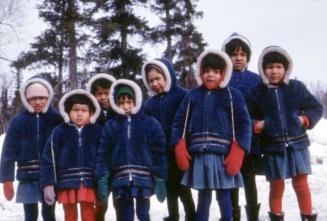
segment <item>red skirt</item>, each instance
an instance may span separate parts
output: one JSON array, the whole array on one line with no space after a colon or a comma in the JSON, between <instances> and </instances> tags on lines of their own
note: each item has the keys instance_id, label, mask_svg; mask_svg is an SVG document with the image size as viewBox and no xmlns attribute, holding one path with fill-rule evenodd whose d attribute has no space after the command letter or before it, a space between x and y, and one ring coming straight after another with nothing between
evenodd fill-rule
<instances>
[{"instance_id":1,"label":"red skirt","mask_svg":"<svg viewBox=\"0 0 327 221\"><path fill-rule=\"evenodd\" d=\"M90 202L95 203L97 199L97 198L95 190L96 189L84 187L82 183L79 189L68 189L60 190L58 193L58 202L64 204L71 203L86 202Z\"/></svg>"}]
</instances>

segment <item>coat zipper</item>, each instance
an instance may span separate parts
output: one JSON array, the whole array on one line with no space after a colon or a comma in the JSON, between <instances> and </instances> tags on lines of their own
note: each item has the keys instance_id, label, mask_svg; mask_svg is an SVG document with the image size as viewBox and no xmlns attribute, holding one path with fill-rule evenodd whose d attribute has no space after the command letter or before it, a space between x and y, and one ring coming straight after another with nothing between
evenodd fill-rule
<instances>
[{"instance_id":1,"label":"coat zipper","mask_svg":"<svg viewBox=\"0 0 327 221\"><path fill-rule=\"evenodd\" d=\"M128 124L127 127L128 125L127 132L127 144L128 146L130 142L131 130L131 116L128 116L127 122L128 120ZM130 166L129 164L128 166L129 170L128 168L129 176L129 181L132 182L132 176Z\"/></svg>"},{"instance_id":2,"label":"coat zipper","mask_svg":"<svg viewBox=\"0 0 327 221\"><path fill-rule=\"evenodd\" d=\"M39 148L39 142L40 134L39 136L40 128L39 123L40 119L39 121L40 117L38 112L36 115L36 120L37 126L36 124L37 128L37 134L36 147L38 148L36 148L38 152L38 155L39 159L37 160L40 160L41 150Z\"/></svg>"},{"instance_id":3,"label":"coat zipper","mask_svg":"<svg viewBox=\"0 0 327 221\"><path fill-rule=\"evenodd\" d=\"M282 112L281 108L280 99L278 91L278 89L275 89L276 99L277 97L278 110L281 121L282 122L283 132L286 147L289 145L288 142L287 136L286 127L283 116L282 117Z\"/></svg>"},{"instance_id":4,"label":"coat zipper","mask_svg":"<svg viewBox=\"0 0 327 221\"><path fill-rule=\"evenodd\" d=\"M82 150L82 137L81 139L82 128L80 129L76 128L78 132L78 146L79 148L77 149ZM81 176L80 180L82 183L83 179L83 175L81 171L79 172L80 174L80 178ZM84 153L80 154L84 151L80 151L79 150L79 154L84 155Z\"/></svg>"}]
</instances>

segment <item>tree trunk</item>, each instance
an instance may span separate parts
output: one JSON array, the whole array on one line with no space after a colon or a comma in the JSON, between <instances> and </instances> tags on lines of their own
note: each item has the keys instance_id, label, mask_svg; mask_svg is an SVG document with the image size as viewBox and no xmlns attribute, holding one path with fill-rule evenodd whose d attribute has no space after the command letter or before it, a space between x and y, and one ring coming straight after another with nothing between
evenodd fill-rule
<instances>
[{"instance_id":1,"label":"tree trunk","mask_svg":"<svg viewBox=\"0 0 327 221\"><path fill-rule=\"evenodd\" d=\"M68 3L68 18L69 18L67 22L68 40L69 48L69 71L70 89L75 89L78 87L77 68L77 53L76 51L77 45L75 29L75 22L77 13L76 10L75 4L75 0L69 0Z\"/></svg>"}]
</instances>

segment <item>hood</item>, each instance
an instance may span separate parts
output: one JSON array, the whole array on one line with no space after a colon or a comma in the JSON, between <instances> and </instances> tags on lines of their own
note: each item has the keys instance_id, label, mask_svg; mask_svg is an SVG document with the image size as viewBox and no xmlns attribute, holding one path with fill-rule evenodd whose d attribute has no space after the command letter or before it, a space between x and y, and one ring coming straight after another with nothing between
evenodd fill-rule
<instances>
[{"instance_id":1,"label":"hood","mask_svg":"<svg viewBox=\"0 0 327 221\"><path fill-rule=\"evenodd\" d=\"M96 99L92 94L85 90L81 89L76 89L66 93L60 100L59 105L59 111L65 122L65 123L69 123L70 122L70 118L68 113L65 110L65 103L69 97L78 94L87 96L92 102L95 108L95 112L91 118L90 121L91 123L95 123L99 115L100 115L101 109Z\"/></svg>"},{"instance_id":2,"label":"hood","mask_svg":"<svg viewBox=\"0 0 327 221\"><path fill-rule=\"evenodd\" d=\"M92 86L95 81L99 79L104 79L102 80L108 81L112 84L117 80L112 76L106 73L99 73L91 77L87 83L86 88L87 91L91 93Z\"/></svg>"},{"instance_id":3,"label":"hood","mask_svg":"<svg viewBox=\"0 0 327 221\"><path fill-rule=\"evenodd\" d=\"M123 115L125 115L125 112L121 109L118 106L115 101L115 97L116 91L117 86L121 85L125 85L131 87L135 94L135 106L132 110L132 114L137 114L140 110L142 106L142 92L139 86L134 82L130 80L124 79L120 79L116 81L115 81L111 87L110 90L109 94L109 98L110 104L113 110L117 113Z\"/></svg>"},{"instance_id":4,"label":"hood","mask_svg":"<svg viewBox=\"0 0 327 221\"><path fill-rule=\"evenodd\" d=\"M42 109L42 113L46 113L47 112L49 108L54 95L54 92L52 87L49 82L45 80L42 78L32 78L28 80L27 80L23 86L20 91L20 94L21 100L24 106L28 111L28 112L33 113L35 112L34 108L29 104L25 93L28 86L34 83L39 83L46 87L49 93L48 101L47 102L43 110Z\"/></svg>"},{"instance_id":5,"label":"hood","mask_svg":"<svg viewBox=\"0 0 327 221\"><path fill-rule=\"evenodd\" d=\"M166 81L166 86L164 89L165 92L169 92L171 89L176 87L177 85L177 79L175 70L171 62L166 58L162 58L158 59L154 59L147 62L143 65L142 70L142 77L144 84L148 90L149 91L153 94L156 94L150 87L147 81L145 70L146 66L152 64L158 66L163 70Z\"/></svg>"},{"instance_id":6,"label":"hood","mask_svg":"<svg viewBox=\"0 0 327 221\"><path fill-rule=\"evenodd\" d=\"M202 61L205 56L209 54L213 54L217 55L222 58L225 62L226 63L226 67L224 79L220 84L220 88L223 88L227 86L231 78L233 67L232 63L228 55L223 51L216 49L208 49L203 52L202 52L198 58L197 63L196 75L195 76L198 83L198 85L202 85L202 81L200 77L201 67Z\"/></svg>"},{"instance_id":7,"label":"hood","mask_svg":"<svg viewBox=\"0 0 327 221\"><path fill-rule=\"evenodd\" d=\"M243 36L235 32L233 33L223 42L222 49L224 51L226 51L226 45L229 43L233 40L237 39L241 41L248 46L251 52L252 52L252 48L249 40ZM248 62L249 64L249 60L250 60L249 58Z\"/></svg>"},{"instance_id":8,"label":"hood","mask_svg":"<svg viewBox=\"0 0 327 221\"><path fill-rule=\"evenodd\" d=\"M286 84L288 84L291 72L292 72L293 67L293 63L292 59L286 50L278 46L267 46L262 52L259 57L258 64L258 69L261 77L264 84L269 85L269 81L268 80L264 74L263 65L263 59L265 55L271 52L275 52L279 53L285 57L288 61L289 63L288 68L285 74L283 81Z\"/></svg>"}]
</instances>

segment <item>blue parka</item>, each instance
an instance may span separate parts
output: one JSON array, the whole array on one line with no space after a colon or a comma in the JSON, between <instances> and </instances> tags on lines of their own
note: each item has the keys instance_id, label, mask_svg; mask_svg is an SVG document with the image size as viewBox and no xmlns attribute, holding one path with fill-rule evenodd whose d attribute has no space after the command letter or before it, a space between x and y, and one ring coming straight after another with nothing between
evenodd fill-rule
<instances>
[{"instance_id":1,"label":"blue parka","mask_svg":"<svg viewBox=\"0 0 327 221\"><path fill-rule=\"evenodd\" d=\"M144 108L144 112L149 115L152 116L158 120L166 136L168 146L171 144L170 140L172 124L176 113L186 93L186 90L177 85L177 80L175 71L172 64L167 58L162 58L149 61L143 65L142 75L144 83L150 92L155 95L145 101ZM151 64L159 66L163 70L166 81L166 86L165 91L161 94L156 94L150 87L147 81L145 70L146 66L151 65ZM166 148L171 149L170 146Z\"/></svg>"},{"instance_id":2,"label":"blue parka","mask_svg":"<svg viewBox=\"0 0 327 221\"><path fill-rule=\"evenodd\" d=\"M259 69L263 82L251 90L248 100L249 111L253 119L258 120L264 120L264 128L260 136L260 146L264 153L283 153L287 148L294 151L303 149L308 147L310 142L306 133L306 129L301 124L298 117L303 115L309 118L309 129L313 128L322 116L323 109L321 104L316 99L308 90L303 83L297 80L288 80L292 69L292 60L284 49L276 46L272 46L265 49L262 53L259 60ZM262 64L263 57L270 52L279 52L287 58L289 62L289 66L282 82L278 85L270 85L268 80L264 74Z\"/></svg>"},{"instance_id":3,"label":"blue parka","mask_svg":"<svg viewBox=\"0 0 327 221\"><path fill-rule=\"evenodd\" d=\"M140 88L134 82L124 79L120 79L114 83L110 91L110 99L112 108L117 112L116 116L105 124L100 141L97 157L96 172L96 177L98 178L109 175L112 180L113 191L114 189L130 186L149 188L153 188L153 177L157 177L166 179L168 173L164 133L161 128L159 122L152 117L145 115L141 109L142 101L142 96ZM136 96L135 101L136 105L132 110L132 114L128 117L115 103L115 90L118 85L129 85L134 91Z\"/></svg>"},{"instance_id":4,"label":"blue parka","mask_svg":"<svg viewBox=\"0 0 327 221\"><path fill-rule=\"evenodd\" d=\"M88 92L80 89L76 89L69 92L62 97L59 104L59 110L65 121L65 122L56 127L47 141L43 152L42 153L40 175L40 180L41 188L50 185L55 185L57 189L68 189L70 188L79 189L81 184L91 188L94 186L94 168L95 164L97 147L100 139L102 128L100 125L94 123L100 112L100 108L95 98ZM92 101L96 111L91 118L89 123L80 128L70 122L69 116L64 107L67 99L76 94L80 94L85 96Z\"/></svg>"},{"instance_id":5,"label":"blue parka","mask_svg":"<svg viewBox=\"0 0 327 221\"><path fill-rule=\"evenodd\" d=\"M229 81L229 86L233 87L238 90L240 91L244 98L246 100L249 95L251 89L257 85L261 82L261 79L259 75L253 72L248 70L246 66L245 69L241 71L237 71L233 70L230 82ZM250 59L251 53L251 45L249 41L244 36L240 35L237 33L233 33L230 37L225 40L222 47L224 51L227 51L227 47L229 43L235 40L239 40L246 44L250 50L250 54L246 56ZM254 135L252 139L251 148L250 154L258 154L260 153L257 136Z\"/></svg>"},{"instance_id":6,"label":"blue parka","mask_svg":"<svg viewBox=\"0 0 327 221\"><path fill-rule=\"evenodd\" d=\"M198 152L213 153L224 155L228 155L233 138L232 131L231 103L232 101L234 112L234 120L236 140L245 152L250 152L251 134L251 121L246 106L245 100L239 91L233 88L227 87L230 77L232 69L232 64L227 54L216 50L208 50L201 54L198 60L197 78L200 82L200 69L203 58L210 53L216 54L224 59L227 65L224 79L221 83L219 88L210 90L203 86L191 90L185 97L177 113L173 124L172 141L175 146L182 136L188 104L190 108L187 124L186 136L188 144L188 150L192 153Z\"/></svg>"},{"instance_id":7,"label":"blue parka","mask_svg":"<svg viewBox=\"0 0 327 221\"><path fill-rule=\"evenodd\" d=\"M11 121L5 137L2 151L0 167L0 182L14 181L15 168L15 164L17 161L17 166L16 179L20 181L39 181L40 156L45 143L53 128L63 121L60 114L51 107L50 104L53 97L53 90L50 84L42 78L32 78L25 83L21 90L21 100L26 109L22 112L17 114ZM28 102L25 95L26 88L32 83L40 83L48 89L49 95L48 100L42 112L36 114L32 107Z\"/></svg>"}]
</instances>

